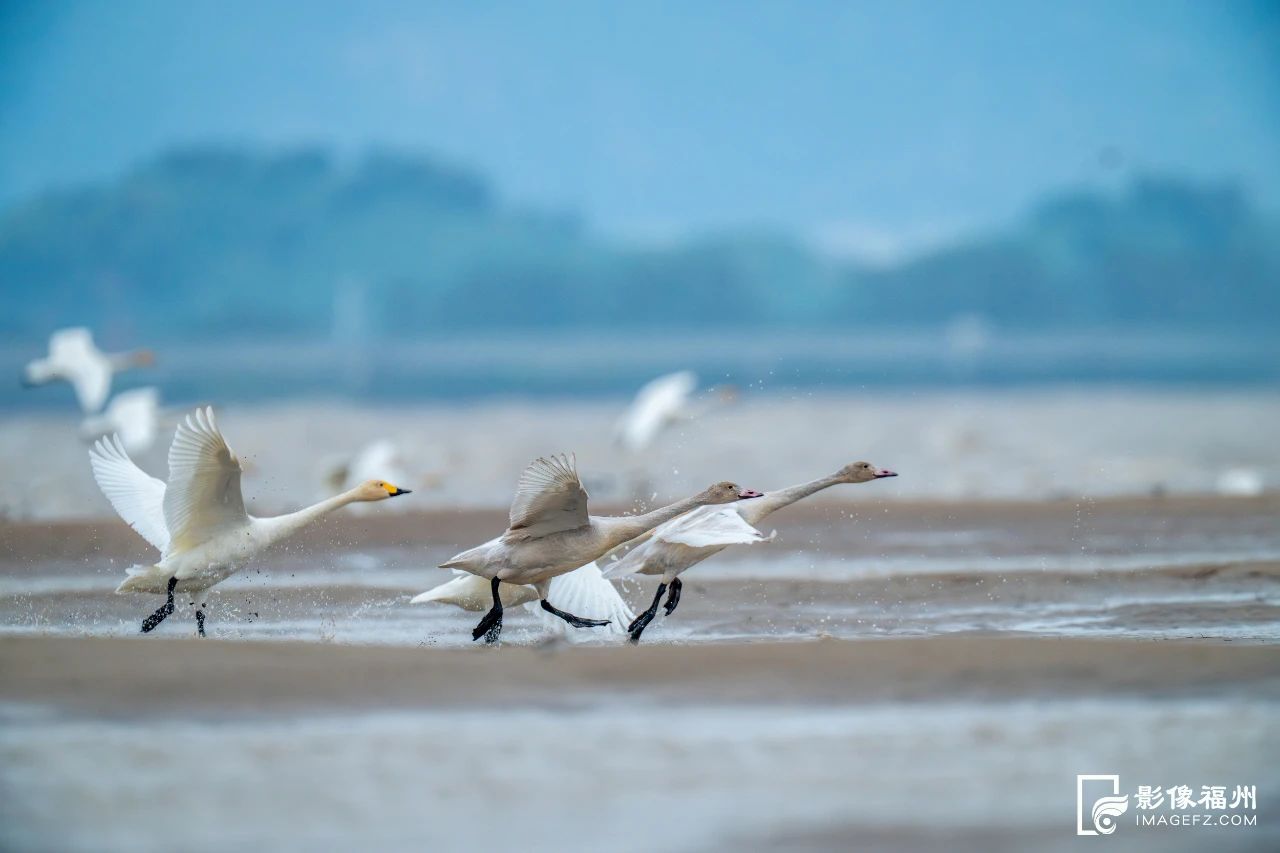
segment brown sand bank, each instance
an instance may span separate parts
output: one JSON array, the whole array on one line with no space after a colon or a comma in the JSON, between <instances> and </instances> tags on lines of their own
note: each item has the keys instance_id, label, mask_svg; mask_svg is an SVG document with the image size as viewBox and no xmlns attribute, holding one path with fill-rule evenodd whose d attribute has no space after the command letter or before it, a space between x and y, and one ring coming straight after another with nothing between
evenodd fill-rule
<instances>
[{"instance_id":1,"label":"brown sand bank","mask_svg":"<svg viewBox=\"0 0 1280 853\"><path fill-rule=\"evenodd\" d=\"M626 698L695 703L850 703L892 701L1019 699L1104 696L1280 698L1280 652L1270 646L1213 642L974 637L905 638L856 642L769 643L693 646L463 649L393 648L294 643L223 642L149 637L140 639L8 638L0 641L0 701L51 704L73 711L131 715L191 710L245 712L309 708L313 710L456 707L472 705L541 706Z\"/></svg>"},{"instance_id":2,"label":"brown sand bank","mask_svg":"<svg viewBox=\"0 0 1280 853\"><path fill-rule=\"evenodd\" d=\"M854 502L819 501L792 506L770 517L768 524L818 525L846 520L874 519L875 528L924 531L970 526L1008 525L1012 535L1026 526L1082 530L1095 526L1118 528L1155 521L1173 524L1190 523L1206 528L1247 519L1273 519L1280 517L1280 494L1255 497L1184 496L1062 499L1057 501L914 501ZM339 513L293 538L289 547L310 548L436 545L443 543L473 543L498 535L507 524L507 508L412 511L408 512ZM7 568L36 561L79 558L92 553L142 560L154 555L136 533L116 518L63 521L0 521L0 564ZM602 504L591 508L597 514L622 514L630 508ZM788 547L785 535L775 547Z\"/></svg>"}]
</instances>

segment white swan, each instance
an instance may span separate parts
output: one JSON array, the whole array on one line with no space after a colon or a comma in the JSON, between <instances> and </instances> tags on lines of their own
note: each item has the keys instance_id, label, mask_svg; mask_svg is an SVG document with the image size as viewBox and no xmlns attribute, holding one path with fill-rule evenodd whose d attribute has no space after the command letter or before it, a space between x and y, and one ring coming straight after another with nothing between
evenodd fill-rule
<instances>
[{"instance_id":1,"label":"white swan","mask_svg":"<svg viewBox=\"0 0 1280 853\"><path fill-rule=\"evenodd\" d=\"M576 627L601 627L605 620L584 619L553 606L548 600L551 579L592 562L613 548L640 535L662 523L699 506L761 497L759 492L744 490L729 482L719 483L692 497L638 516L616 517L589 516L587 509L588 495L580 482L573 458L564 456L538 459L522 472L510 513L510 526L503 535L462 553L441 564L442 568L456 568L489 580L493 606L473 631L473 640L484 636L489 643L496 642L501 632L503 604L499 590L500 582L534 587L542 609Z\"/></svg>"},{"instance_id":2,"label":"white swan","mask_svg":"<svg viewBox=\"0 0 1280 853\"><path fill-rule=\"evenodd\" d=\"M47 357L30 361L25 367L23 384L29 388L64 380L72 385L82 410L87 413L95 413L101 409L109 394L113 375L131 368L151 365L155 358L148 349L116 354L104 354L95 345L90 330L81 326L54 331L49 340L49 352Z\"/></svg>"},{"instance_id":3,"label":"white swan","mask_svg":"<svg viewBox=\"0 0 1280 853\"><path fill-rule=\"evenodd\" d=\"M860 483L898 476L894 471L877 468L866 462L855 462L826 477L784 489L766 493L761 499L726 508L739 516L743 524L735 527L731 519L709 516L703 520L694 519L682 527L683 518L675 519L668 534L658 527L649 538L603 571L605 579L630 574L660 575L662 579L650 607L628 627L632 642L638 643L642 633L655 616L664 592L670 591L665 610L669 616L679 603L683 583L678 576L687 569L737 542L759 541L760 533L753 528L770 514L824 489L843 483Z\"/></svg>"},{"instance_id":4,"label":"white swan","mask_svg":"<svg viewBox=\"0 0 1280 853\"><path fill-rule=\"evenodd\" d=\"M121 392L113 396L102 414L85 416L80 429L82 440L91 441L114 433L119 437L126 451L132 454L143 453L153 445L159 430L159 391L154 387L144 387Z\"/></svg>"},{"instance_id":5,"label":"white swan","mask_svg":"<svg viewBox=\"0 0 1280 853\"><path fill-rule=\"evenodd\" d=\"M167 601L141 624L143 633L149 632L174 611L174 591L197 593L229 577L256 555L332 511L354 502L382 500L409 492L384 481L373 480L295 513L260 519L247 514L241 491L241 466L216 426L212 409L198 410L178 426L168 455L169 485L137 468L117 437L97 441L89 453L95 481L120 516L162 554L158 564L132 567L116 591L166 594ZM195 611L199 634L204 635L204 604Z\"/></svg>"},{"instance_id":6,"label":"white swan","mask_svg":"<svg viewBox=\"0 0 1280 853\"><path fill-rule=\"evenodd\" d=\"M611 634L626 634L625 627L635 616L612 584L604 579L597 563L591 562L568 573L551 578L548 595L568 611L591 619L608 621L606 628ZM480 577L454 569L456 577L411 599L411 603L436 603L453 605L467 611L480 612L488 610L491 603L490 582ZM505 609L523 605L532 612L539 597L534 587L529 585L500 584L500 599ZM568 627L565 622L538 608L537 612L548 629L559 633Z\"/></svg>"},{"instance_id":7,"label":"white swan","mask_svg":"<svg viewBox=\"0 0 1280 853\"><path fill-rule=\"evenodd\" d=\"M620 419L615 429L615 439L623 449L633 453L642 451L650 446L659 434L683 416L690 397L697 387L697 375L690 371L681 371L656 378L642 387Z\"/></svg>"}]
</instances>

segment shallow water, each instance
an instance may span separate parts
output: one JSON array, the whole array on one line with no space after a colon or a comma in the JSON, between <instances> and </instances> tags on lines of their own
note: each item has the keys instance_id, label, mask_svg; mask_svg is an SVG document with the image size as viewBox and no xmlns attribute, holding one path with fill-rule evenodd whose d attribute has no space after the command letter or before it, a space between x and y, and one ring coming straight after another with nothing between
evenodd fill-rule
<instances>
[{"instance_id":1,"label":"shallow water","mask_svg":"<svg viewBox=\"0 0 1280 853\"><path fill-rule=\"evenodd\" d=\"M1270 502L1168 514L1155 502L1140 510L1078 512L1070 506L1028 514L1009 508L954 521L858 508L777 517L778 537L773 543L725 551L685 573L686 591L677 613L658 619L646 634L646 642L722 642L831 636L843 638L960 633L1019 633L1058 636L1201 637L1280 642L1280 531ZM469 631L480 616L441 605L409 605L408 598L452 577L434 566L463 545L432 538L420 546L377 547L354 550L281 549L207 594L210 632L219 638L300 640L401 645L469 645ZM131 635L160 599L153 596L111 594L129 560L106 560L93 553L80 557L0 566L0 634ZM566 634L541 613L515 613L506 621L506 642L535 643ZM628 579L620 586L634 609L646 607L656 582ZM185 634L195 630L188 600L159 632ZM569 630L574 642L618 642L607 630Z\"/></svg>"},{"instance_id":2,"label":"shallow water","mask_svg":"<svg viewBox=\"0 0 1280 853\"><path fill-rule=\"evenodd\" d=\"M0 752L5 839L16 848L78 850L225 850L228 845L277 849L464 849L501 844L524 850L689 850L796 849L806 837L815 849L875 848L877 837L893 837L892 849L971 849L1068 848L1073 839L1075 773L1118 772L1129 783L1256 784L1261 793L1279 784L1272 745L1280 730L1273 704L1234 699L1152 703L1098 700L996 705L950 702L864 707L663 707L637 702L559 708L247 717L134 721L88 720L25 707L4 708ZM1280 839L1274 823L1257 827L1164 831L1122 825L1123 849L1200 850L1209 839L1219 849L1263 849Z\"/></svg>"}]
</instances>

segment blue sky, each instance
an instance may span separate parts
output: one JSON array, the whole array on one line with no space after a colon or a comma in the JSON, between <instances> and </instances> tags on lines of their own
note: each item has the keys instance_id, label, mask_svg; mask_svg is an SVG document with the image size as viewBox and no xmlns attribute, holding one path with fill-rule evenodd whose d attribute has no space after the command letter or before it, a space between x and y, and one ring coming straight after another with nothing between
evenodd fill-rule
<instances>
[{"instance_id":1,"label":"blue sky","mask_svg":"<svg viewBox=\"0 0 1280 853\"><path fill-rule=\"evenodd\" d=\"M331 144L344 153L377 143L423 148L484 171L513 202L573 208L606 233L660 241L698 231L761 226L784 227L838 251L889 256L921 244L1007 222L1045 191L1080 183L1111 183L1148 170L1240 181L1264 207L1280 209L1280 21L1276 5L1253 2L939 2L917 3L549 2L539 3L253 2L0 2L0 203L47 187L108 177L166 146L203 140Z\"/></svg>"}]
</instances>

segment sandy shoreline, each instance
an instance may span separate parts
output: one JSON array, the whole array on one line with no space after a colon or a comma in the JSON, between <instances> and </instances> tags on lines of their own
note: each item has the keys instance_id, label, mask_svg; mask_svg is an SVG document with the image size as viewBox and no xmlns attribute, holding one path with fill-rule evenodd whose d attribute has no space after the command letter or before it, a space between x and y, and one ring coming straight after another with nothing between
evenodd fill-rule
<instances>
[{"instance_id":1,"label":"sandy shoreline","mask_svg":"<svg viewBox=\"0 0 1280 853\"><path fill-rule=\"evenodd\" d=\"M1059 639L1016 637L955 637L651 647L416 649L305 643L221 642L149 637L133 639L6 638L0 641L0 701L52 705L73 712L116 715L266 711L358 709L550 706L610 699L694 703L796 704L925 701L932 699L1001 701L1096 696L1188 697L1237 695L1280 700L1280 653L1270 646L1220 642Z\"/></svg>"}]
</instances>

